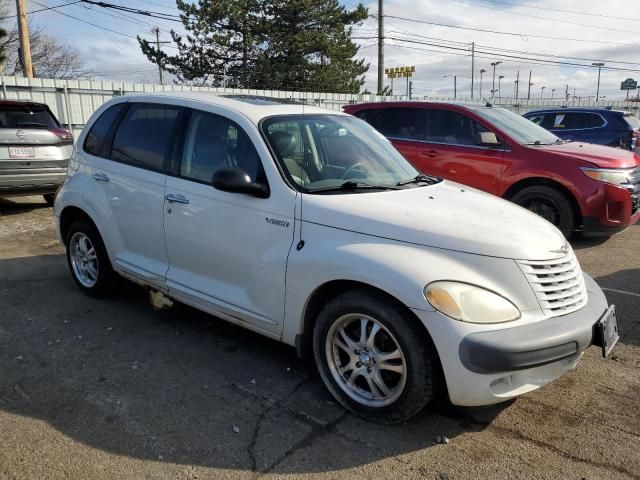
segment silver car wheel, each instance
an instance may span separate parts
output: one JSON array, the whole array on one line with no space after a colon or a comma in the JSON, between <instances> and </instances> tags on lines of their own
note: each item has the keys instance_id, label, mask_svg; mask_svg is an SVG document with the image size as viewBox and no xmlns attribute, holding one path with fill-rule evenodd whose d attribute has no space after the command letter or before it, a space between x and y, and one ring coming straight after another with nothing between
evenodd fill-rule
<instances>
[{"instance_id":1,"label":"silver car wheel","mask_svg":"<svg viewBox=\"0 0 640 480\"><path fill-rule=\"evenodd\" d=\"M93 288L97 282L98 278L99 265L96 250L88 236L81 232L74 233L69 242L69 253L72 267L75 277L85 288Z\"/></svg>"},{"instance_id":2,"label":"silver car wheel","mask_svg":"<svg viewBox=\"0 0 640 480\"><path fill-rule=\"evenodd\" d=\"M385 326L370 316L358 314L347 314L337 319L332 325L325 339L325 352L327 364L336 383L351 399L365 406L377 408L389 405L396 401L402 393L406 384L407 372L405 357L397 340Z\"/></svg>"}]
</instances>

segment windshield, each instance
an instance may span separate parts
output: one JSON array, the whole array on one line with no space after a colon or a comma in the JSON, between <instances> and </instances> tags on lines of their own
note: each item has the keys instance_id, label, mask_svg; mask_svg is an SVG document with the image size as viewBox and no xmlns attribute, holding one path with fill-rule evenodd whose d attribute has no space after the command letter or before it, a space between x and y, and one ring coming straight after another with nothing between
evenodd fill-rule
<instances>
[{"instance_id":1,"label":"windshield","mask_svg":"<svg viewBox=\"0 0 640 480\"><path fill-rule=\"evenodd\" d=\"M523 144L538 145L549 145L561 141L558 137L527 119L507 110L500 108L490 107L492 108L479 108L473 111L480 116L507 134L519 143Z\"/></svg>"},{"instance_id":2,"label":"windshield","mask_svg":"<svg viewBox=\"0 0 640 480\"><path fill-rule=\"evenodd\" d=\"M365 122L357 118L341 115L291 115L267 118L262 124L262 129L265 134L289 180L300 190L307 192L336 189L346 184L367 187L375 186L388 187L415 177L420 173L392 146L390 142ZM355 189L345 190L344 194Z\"/></svg>"}]
</instances>

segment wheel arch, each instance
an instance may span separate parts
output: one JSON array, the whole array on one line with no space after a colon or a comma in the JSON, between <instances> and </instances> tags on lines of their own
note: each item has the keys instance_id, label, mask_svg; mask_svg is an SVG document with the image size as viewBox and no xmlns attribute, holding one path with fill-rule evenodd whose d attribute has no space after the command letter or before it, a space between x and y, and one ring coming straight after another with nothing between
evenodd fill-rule
<instances>
[{"instance_id":1,"label":"wheel arch","mask_svg":"<svg viewBox=\"0 0 640 480\"><path fill-rule=\"evenodd\" d=\"M382 289L366 283L354 280L339 279L328 281L317 287L308 298L303 311L301 322L301 331L296 337L295 345L298 354L301 358L305 358L312 349L311 345L313 330L317 317L322 308L327 302L341 294L348 291L358 290L381 297L394 305L403 311L407 316L419 324L424 332L428 341L433 342L427 329L416 315L400 300L396 297Z\"/></svg>"},{"instance_id":2,"label":"wheel arch","mask_svg":"<svg viewBox=\"0 0 640 480\"><path fill-rule=\"evenodd\" d=\"M502 196L505 200L511 200L517 193L530 186L538 186L542 185L554 188L563 194L570 203L576 217L578 227L582 225L583 219L582 210L576 196L567 186L556 180L543 177L530 177L518 181L509 187Z\"/></svg>"},{"instance_id":3,"label":"wheel arch","mask_svg":"<svg viewBox=\"0 0 640 480\"><path fill-rule=\"evenodd\" d=\"M65 242L69 229L74 222L78 220L85 220L95 227L98 231L103 239L105 239L93 218L84 210L76 206L71 205L64 208L60 214L59 225L61 239Z\"/></svg>"}]
</instances>

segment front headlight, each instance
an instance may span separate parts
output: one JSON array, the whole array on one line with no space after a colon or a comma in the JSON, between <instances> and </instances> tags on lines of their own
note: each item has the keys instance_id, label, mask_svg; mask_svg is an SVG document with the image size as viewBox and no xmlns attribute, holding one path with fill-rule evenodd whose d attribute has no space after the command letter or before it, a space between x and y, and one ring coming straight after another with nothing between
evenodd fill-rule
<instances>
[{"instance_id":1,"label":"front headlight","mask_svg":"<svg viewBox=\"0 0 640 480\"><path fill-rule=\"evenodd\" d=\"M488 290L469 284L450 281L436 281L426 286L424 290L425 299L438 311L454 319L466 322L486 324L508 322L520 318L520 312L512 303L503 297Z\"/></svg>"},{"instance_id":2,"label":"front headlight","mask_svg":"<svg viewBox=\"0 0 640 480\"><path fill-rule=\"evenodd\" d=\"M619 186L624 186L632 184L630 179L632 172L636 167L628 169L606 169L581 167L583 173L592 179Z\"/></svg>"}]
</instances>

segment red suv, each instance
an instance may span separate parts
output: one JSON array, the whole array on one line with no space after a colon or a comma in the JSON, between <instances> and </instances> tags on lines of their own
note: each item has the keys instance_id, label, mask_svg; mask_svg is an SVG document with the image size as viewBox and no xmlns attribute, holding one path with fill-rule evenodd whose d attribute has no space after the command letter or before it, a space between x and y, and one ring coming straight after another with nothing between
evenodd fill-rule
<instances>
[{"instance_id":1,"label":"red suv","mask_svg":"<svg viewBox=\"0 0 640 480\"><path fill-rule=\"evenodd\" d=\"M558 227L567 238L579 228L587 235L609 235L619 232L640 219L640 156L630 151L585 143L564 141L530 121L505 109L477 104L418 102L381 102L346 106L343 110L368 122L389 139L402 154L422 172L465 184L510 200L540 215Z\"/></svg>"}]
</instances>

